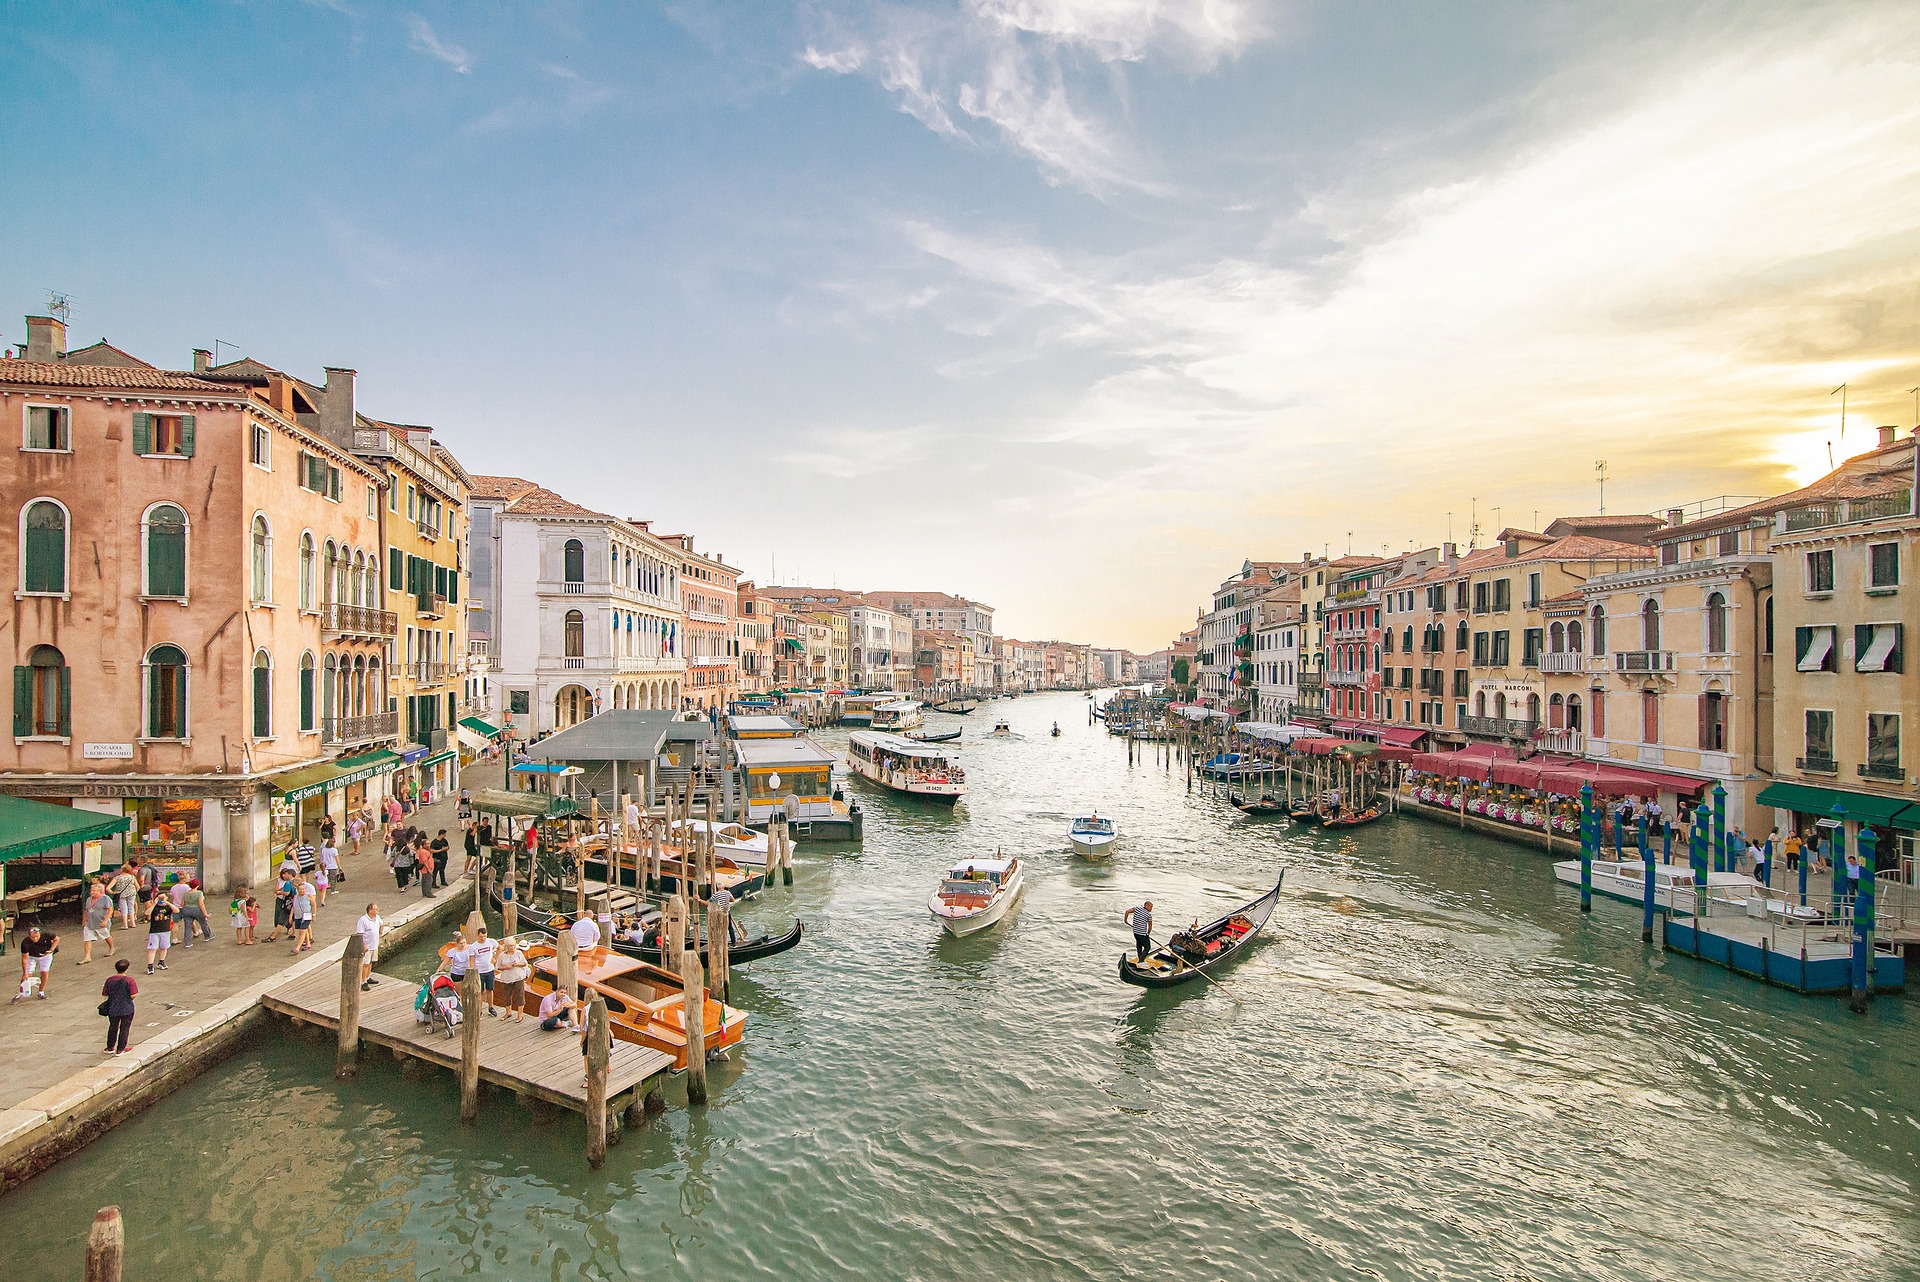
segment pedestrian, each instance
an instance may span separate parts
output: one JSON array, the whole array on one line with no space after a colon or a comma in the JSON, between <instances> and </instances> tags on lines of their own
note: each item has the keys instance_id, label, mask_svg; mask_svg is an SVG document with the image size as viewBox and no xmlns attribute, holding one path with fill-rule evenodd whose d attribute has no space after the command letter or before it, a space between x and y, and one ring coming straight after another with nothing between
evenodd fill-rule
<instances>
[{"instance_id":1,"label":"pedestrian","mask_svg":"<svg viewBox=\"0 0 1920 1282\"><path fill-rule=\"evenodd\" d=\"M146 950L148 975L155 973L156 965L159 970L164 971L168 969L166 958L172 939L171 933L174 920L171 901L166 895L153 895L147 906L147 931Z\"/></svg>"},{"instance_id":2,"label":"pedestrian","mask_svg":"<svg viewBox=\"0 0 1920 1282\"><path fill-rule=\"evenodd\" d=\"M402 839L401 834L395 833L388 857L388 861L395 877L397 889L403 891L407 888L415 866L415 860L411 845Z\"/></svg>"},{"instance_id":3,"label":"pedestrian","mask_svg":"<svg viewBox=\"0 0 1920 1282\"><path fill-rule=\"evenodd\" d=\"M491 820L483 818L480 822L478 830L478 844L482 850L491 853L495 844L495 833Z\"/></svg>"},{"instance_id":4,"label":"pedestrian","mask_svg":"<svg viewBox=\"0 0 1920 1282\"><path fill-rule=\"evenodd\" d=\"M470 947L463 931L457 931L452 943L443 955L443 959L448 967L449 978L457 985L463 980L472 963Z\"/></svg>"},{"instance_id":5,"label":"pedestrian","mask_svg":"<svg viewBox=\"0 0 1920 1282\"><path fill-rule=\"evenodd\" d=\"M508 1009L507 1019L516 1023L524 1018L525 981L530 977L531 968L516 939L509 936L500 941L494 958L495 972L495 993L498 1004Z\"/></svg>"},{"instance_id":6,"label":"pedestrian","mask_svg":"<svg viewBox=\"0 0 1920 1282\"><path fill-rule=\"evenodd\" d=\"M290 902L292 933L295 954L312 948L311 926L315 908L315 897L313 887L302 877L293 883L293 891Z\"/></svg>"},{"instance_id":7,"label":"pedestrian","mask_svg":"<svg viewBox=\"0 0 1920 1282\"><path fill-rule=\"evenodd\" d=\"M329 874L326 865L322 864L316 868L313 881L316 903L316 907L324 906L330 883Z\"/></svg>"},{"instance_id":8,"label":"pedestrian","mask_svg":"<svg viewBox=\"0 0 1920 1282\"><path fill-rule=\"evenodd\" d=\"M470 819L472 794L470 789L464 786L459 790L456 815L457 819L464 822Z\"/></svg>"},{"instance_id":9,"label":"pedestrian","mask_svg":"<svg viewBox=\"0 0 1920 1282\"><path fill-rule=\"evenodd\" d=\"M361 936L364 946L361 968L361 987L364 992L378 982L372 975L372 968L377 960L382 928L382 924L377 903L369 903L364 914L356 921L355 930Z\"/></svg>"},{"instance_id":10,"label":"pedestrian","mask_svg":"<svg viewBox=\"0 0 1920 1282\"><path fill-rule=\"evenodd\" d=\"M499 945L488 936L487 928L483 925L478 928L477 937L468 946L470 964L479 976L484 996L483 1001L487 1006L487 1015L496 1017L498 1013L492 1004L496 978L496 955Z\"/></svg>"},{"instance_id":11,"label":"pedestrian","mask_svg":"<svg viewBox=\"0 0 1920 1282\"><path fill-rule=\"evenodd\" d=\"M135 924L134 918L139 906L138 895L140 887L139 880L131 864L123 864L118 873L112 880L109 890L116 900L122 919L122 927L131 931Z\"/></svg>"},{"instance_id":12,"label":"pedestrian","mask_svg":"<svg viewBox=\"0 0 1920 1282\"><path fill-rule=\"evenodd\" d=\"M366 828L366 820L361 812L356 811L349 817L347 825L347 837L352 855L358 857L361 853L361 844ZM343 877L340 883L344 884Z\"/></svg>"},{"instance_id":13,"label":"pedestrian","mask_svg":"<svg viewBox=\"0 0 1920 1282\"><path fill-rule=\"evenodd\" d=\"M1751 862L1752 876L1763 885L1769 885L1767 853L1764 848L1757 843L1750 843L1748 849L1748 855Z\"/></svg>"},{"instance_id":14,"label":"pedestrian","mask_svg":"<svg viewBox=\"0 0 1920 1282\"><path fill-rule=\"evenodd\" d=\"M1797 829L1789 832L1784 844L1784 852L1787 870L1791 872L1799 870L1802 850L1802 841Z\"/></svg>"},{"instance_id":15,"label":"pedestrian","mask_svg":"<svg viewBox=\"0 0 1920 1282\"><path fill-rule=\"evenodd\" d=\"M624 823L622 833L622 841L626 849L632 850L637 846L639 839L640 811L636 800L630 795L624 808Z\"/></svg>"},{"instance_id":16,"label":"pedestrian","mask_svg":"<svg viewBox=\"0 0 1920 1282\"><path fill-rule=\"evenodd\" d=\"M284 866L275 887L272 923L273 929L265 942L276 942L283 926L291 936L293 928L292 904L294 892L293 874L286 872Z\"/></svg>"},{"instance_id":17,"label":"pedestrian","mask_svg":"<svg viewBox=\"0 0 1920 1282\"><path fill-rule=\"evenodd\" d=\"M174 917L175 928L180 929L184 927L183 914L186 892L188 888L185 880L176 873L170 874L166 893L172 904Z\"/></svg>"},{"instance_id":18,"label":"pedestrian","mask_svg":"<svg viewBox=\"0 0 1920 1282\"><path fill-rule=\"evenodd\" d=\"M329 841L322 846L319 852L318 868L325 873L325 881L323 886L344 885L346 880L340 869L339 850L333 842ZM324 893L320 902L324 905Z\"/></svg>"},{"instance_id":19,"label":"pedestrian","mask_svg":"<svg viewBox=\"0 0 1920 1282\"><path fill-rule=\"evenodd\" d=\"M319 829L322 846L334 844L335 837L337 829L335 821L330 814L323 816Z\"/></svg>"},{"instance_id":20,"label":"pedestrian","mask_svg":"<svg viewBox=\"0 0 1920 1282\"><path fill-rule=\"evenodd\" d=\"M204 942L210 942L213 936L205 907L205 895L198 878L188 880L178 911L181 919L185 947L193 948L196 925Z\"/></svg>"},{"instance_id":21,"label":"pedestrian","mask_svg":"<svg viewBox=\"0 0 1920 1282\"><path fill-rule=\"evenodd\" d=\"M481 849L476 825L470 819L465 825L463 834L466 859L463 875L477 875Z\"/></svg>"},{"instance_id":22,"label":"pedestrian","mask_svg":"<svg viewBox=\"0 0 1920 1282\"><path fill-rule=\"evenodd\" d=\"M40 999L47 999L47 989L51 974L53 955L58 951L59 937L36 924L29 927L26 939L17 942L22 961L22 977L20 988L12 1000L16 1001L31 994Z\"/></svg>"},{"instance_id":23,"label":"pedestrian","mask_svg":"<svg viewBox=\"0 0 1920 1282\"><path fill-rule=\"evenodd\" d=\"M243 886L235 890L229 905L230 921L236 933L236 944L244 946L249 943L248 901Z\"/></svg>"},{"instance_id":24,"label":"pedestrian","mask_svg":"<svg viewBox=\"0 0 1920 1282\"><path fill-rule=\"evenodd\" d=\"M601 936L599 928L591 913L582 911L570 928L577 944L579 953L586 953L599 946Z\"/></svg>"},{"instance_id":25,"label":"pedestrian","mask_svg":"<svg viewBox=\"0 0 1920 1282\"><path fill-rule=\"evenodd\" d=\"M414 859L417 866L421 896L429 899L434 897L434 883L435 855L431 848L422 846L413 850Z\"/></svg>"},{"instance_id":26,"label":"pedestrian","mask_svg":"<svg viewBox=\"0 0 1920 1282\"><path fill-rule=\"evenodd\" d=\"M98 1009L108 1020L108 1026L105 1053L111 1055L127 1054L131 1027L136 1010L134 1000L138 992L136 981L127 974L131 963L123 958L115 962L115 974L107 978L102 989L103 1001Z\"/></svg>"},{"instance_id":27,"label":"pedestrian","mask_svg":"<svg viewBox=\"0 0 1920 1282\"><path fill-rule=\"evenodd\" d=\"M256 898L248 893L245 903L246 907L247 924L246 943L252 945L257 943L257 926L259 911L259 906Z\"/></svg>"},{"instance_id":28,"label":"pedestrian","mask_svg":"<svg viewBox=\"0 0 1920 1282\"><path fill-rule=\"evenodd\" d=\"M451 844L448 838L446 829L442 828L437 833L430 846L434 866L436 884L441 887L448 886L447 866L450 861Z\"/></svg>"},{"instance_id":29,"label":"pedestrian","mask_svg":"<svg viewBox=\"0 0 1920 1282\"><path fill-rule=\"evenodd\" d=\"M90 887L90 896L83 909L83 958L75 964L83 965L91 963L94 942L104 942L106 955L111 956L114 951L112 932L114 913L114 901L108 893L105 880L96 878Z\"/></svg>"},{"instance_id":30,"label":"pedestrian","mask_svg":"<svg viewBox=\"0 0 1920 1282\"><path fill-rule=\"evenodd\" d=\"M1151 948L1152 919L1153 905L1152 900L1147 900L1140 906L1132 908L1123 913L1123 917L1131 926L1134 936L1136 948L1136 961L1144 961Z\"/></svg>"},{"instance_id":31,"label":"pedestrian","mask_svg":"<svg viewBox=\"0 0 1920 1282\"><path fill-rule=\"evenodd\" d=\"M1846 881L1845 900L1850 905L1854 903L1857 897L1863 870L1863 866L1858 855L1849 851L1845 857L1845 875Z\"/></svg>"}]
</instances>

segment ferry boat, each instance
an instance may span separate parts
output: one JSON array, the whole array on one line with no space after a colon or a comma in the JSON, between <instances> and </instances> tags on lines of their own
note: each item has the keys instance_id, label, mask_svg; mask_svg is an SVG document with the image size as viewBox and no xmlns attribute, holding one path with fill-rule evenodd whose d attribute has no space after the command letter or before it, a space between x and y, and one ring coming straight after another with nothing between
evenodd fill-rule
<instances>
[{"instance_id":1,"label":"ferry boat","mask_svg":"<svg viewBox=\"0 0 1920 1282\"><path fill-rule=\"evenodd\" d=\"M1069 842L1075 852L1089 859L1098 859L1106 857L1117 838L1117 828L1112 820L1092 813L1073 818L1069 833Z\"/></svg>"},{"instance_id":2,"label":"ferry boat","mask_svg":"<svg viewBox=\"0 0 1920 1282\"><path fill-rule=\"evenodd\" d=\"M871 724L873 711L878 704L894 702L896 697L890 693L878 695L848 695L843 699L840 723L849 726L866 726Z\"/></svg>"},{"instance_id":3,"label":"ferry boat","mask_svg":"<svg viewBox=\"0 0 1920 1282\"><path fill-rule=\"evenodd\" d=\"M948 804L956 802L966 791L965 775L953 750L915 742L896 735L869 730L853 732L850 736L848 761L854 771L869 781L902 793Z\"/></svg>"},{"instance_id":4,"label":"ferry boat","mask_svg":"<svg viewBox=\"0 0 1920 1282\"><path fill-rule=\"evenodd\" d=\"M624 955L603 944L577 954L575 975L582 989L600 995L606 1003L611 1035L617 1040L648 1046L673 1057L676 1071L687 1068L686 1024L684 1018L684 987L677 973ZM531 1014L557 983L557 957L554 937L544 932L523 932L517 938L530 963L531 974L526 983L526 1010ZM704 1004L705 1048L710 1053L736 1045L742 1040L747 1014L709 996Z\"/></svg>"},{"instance_id":5,"label":"ferry boat","mask_svg":"<svg viewBox=\"0 0 1920 1282\"><path fill-rule=\"evenodd\" d=\"M949 934L961 938L985 929L1005 917L1024 889L1024 878L1018 858L997 855L993 858L973 859L955 864L929 901L929 911Z\"/></svg>"},{"instance_id":6,"label":"ferry boat","mask_svg":"<svg viewBox=\"0 0 1920 1282\"><path fill-rule=\"evenodd\" d=\"M923 722L922 705L914 700L895 700L875 705L871 711L870 722L872 730L896 734L919 727Z\"/></svg>"},{"instance_id":7,"label":"ferry boat","mask_svg":"<svg viewBox=\"0 0 1920 1282\"><path fill-rule=\"evenodd\" d=\"M1645 866L1639 859L1618 861L1595 859L1592 863L1592 890L1596 894L1637 904L1643 903ZM1671 864L1654 864L1656 906L1683 912L1693 912L1695 904L1694 870L1687 862L1677 861ZM1761 888L1752 878L1740 873L1708 870L1708 896L1716 902L1741 905ZM1557 881L1577 888L1581 880L1581 863L1577 860L1555 862L1554 870Z\"/></svg>"}]
</instances>

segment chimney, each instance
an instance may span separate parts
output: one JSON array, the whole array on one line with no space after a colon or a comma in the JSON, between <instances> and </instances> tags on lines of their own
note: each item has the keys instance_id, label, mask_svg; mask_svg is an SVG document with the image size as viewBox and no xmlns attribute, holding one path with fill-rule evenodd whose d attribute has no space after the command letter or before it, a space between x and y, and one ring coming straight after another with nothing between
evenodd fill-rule
<instances>
[{"instance_id":1,"label":"chimney","mask_svg":"<svg viewBox=\"0 0 1920 1282\"><path fill-rule=\"evenodd\" d=\"M25 359L32 362L53 363L64 360L66 353L66 327L63 321L51 317L29 316L25 318L28 339L25 349Z\"/></svg>"},{"instance_id":2,"label":"chimney","mask_svg":"<svg viewBox=\"0 0 1920 1282\"><path fill-rule=\"evenodd\" d=\"M355 414L355 386L356 370L326 366L323 396L319 411L319 424L322 434L342 449L352 449Z\"/></svg>"},{"instance_id":3,"label":"chimney","mask_svg":"<svg viewBox=\"0 0 1920 1282\"><path fill-rule=\"evenodd\" d=\"M208 373L212 366L212 353L206 349L192 349L192 371L196 374Z\"/></svg>"},{"instance_id":4,"label":"chimney","mask_svg":"<svg viewBox=\"0 0 1920 1282\"><path fill-rule=\"evenodd\" d=\"M1897 426L1883 425L1878 428L1878 444L1881 448L1894 444L1897 433Z\"/></svg>"},{"instance_id":5,"label":"chimney","mask_svg":"<svg viewBox=\"0 0 1920 1282\"><path fill-rule=\"evenodd\" d=\"M1670 508L1666 514L1666 524L1671 527L1685 524L1685 513L1683 508Z\"/></svg>"}]
</instances>

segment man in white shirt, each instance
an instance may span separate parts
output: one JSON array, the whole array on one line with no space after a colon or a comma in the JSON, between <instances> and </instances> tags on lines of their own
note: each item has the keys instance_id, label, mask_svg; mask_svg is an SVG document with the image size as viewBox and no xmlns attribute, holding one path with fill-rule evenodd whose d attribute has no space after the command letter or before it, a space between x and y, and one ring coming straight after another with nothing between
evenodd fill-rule
<instances>
[{"instance_id":1,"label":"man in white shirt","mask_svg":"<svg viewBox=\"0 0 1920 1282\"><path fill-rule=\"evenodd\" d=\"M364 992L376 982L371 975L373 965L377 959L382 924L377 903L369 903L365 913L357 920L355 928L362 938L365 946L361 969L361 987Z\"/></svg>"},{"instance_id":2,"label":"man in white shirt","mask_svg":"<svg viewBox=\"0 0 1920 1282\"><path fill-rule=\"evenodd\" d=\"M630 798L625 807L625 821L622 835L626 848L630 850L637 848L639 840L640 811L636 801Z\"/></svg>"},{"instance_id":3,"label":"man in white shirt","mask_svg":"<svg viewBox=\"0 0 1920 1282\"><path fill-rule=\"evenodd\" d=\"M570 928L580 952L588 952L599 945L601 936L599 927L590 913L582 912Z\"/></svg>"},{"instance_id":4,"label":"man in white shirt","mask_svg":"<svg viewBox=\"0 0 1920 1282\"><path fill-rule=\"evenodd\" d=\"M466 947L469 963L479 976L488 1016L498 1016L498 1011L491 1002L495 979L495 954L498 946L496 941L490 938L485 927L481 926L475 939Z\"/></svg>"}]
</instances>

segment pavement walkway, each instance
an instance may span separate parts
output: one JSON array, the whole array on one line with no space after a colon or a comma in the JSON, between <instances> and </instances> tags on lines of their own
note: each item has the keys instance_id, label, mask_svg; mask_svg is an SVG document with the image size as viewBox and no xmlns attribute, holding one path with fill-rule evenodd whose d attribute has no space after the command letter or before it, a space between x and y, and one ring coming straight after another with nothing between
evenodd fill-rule
<instances>
[{"instance_id":1,"label":"pavement walkway","mask_svg":"<svg viewBox=\"0 0 1920 1282\"><path fill-rule=\"evenodd\" d=\"M369 901L380 903L384 919L424 902L416 886L398 892L380 849L376 833L357 858L341 852L347 885L334 888L314 919L314 951L297 955L286 941L236 946L223 899L208 898L213 941L171 947L168 972L145 975L144 930L115 930L116 953L108 957L98 944L91 964L78 964L83 951L78 923L55 925L61 939L46 1000L30 999L0 1006L0 1098L0 1110L11 1108L78 1073L111 1062L103 1053L107 1022L97 1013L101 987L120 955L129 958L139 990L130 1044L135 1049L215 1006L345 939ZM407 821L432 833L444 826L453 842L454 871L464 866L456 799L451 797L419 811ZM463 784L470 789L502 786L503 762L476 763L463 772ZM20 960L12 950L0 960L0 980L9 996L18 990ZM439 899L472 891L471 881L449 874L450 886L436 892ZM254 892L262 901L260 939L270 931L271 895Z\"/></svg>"}]
</instances>

